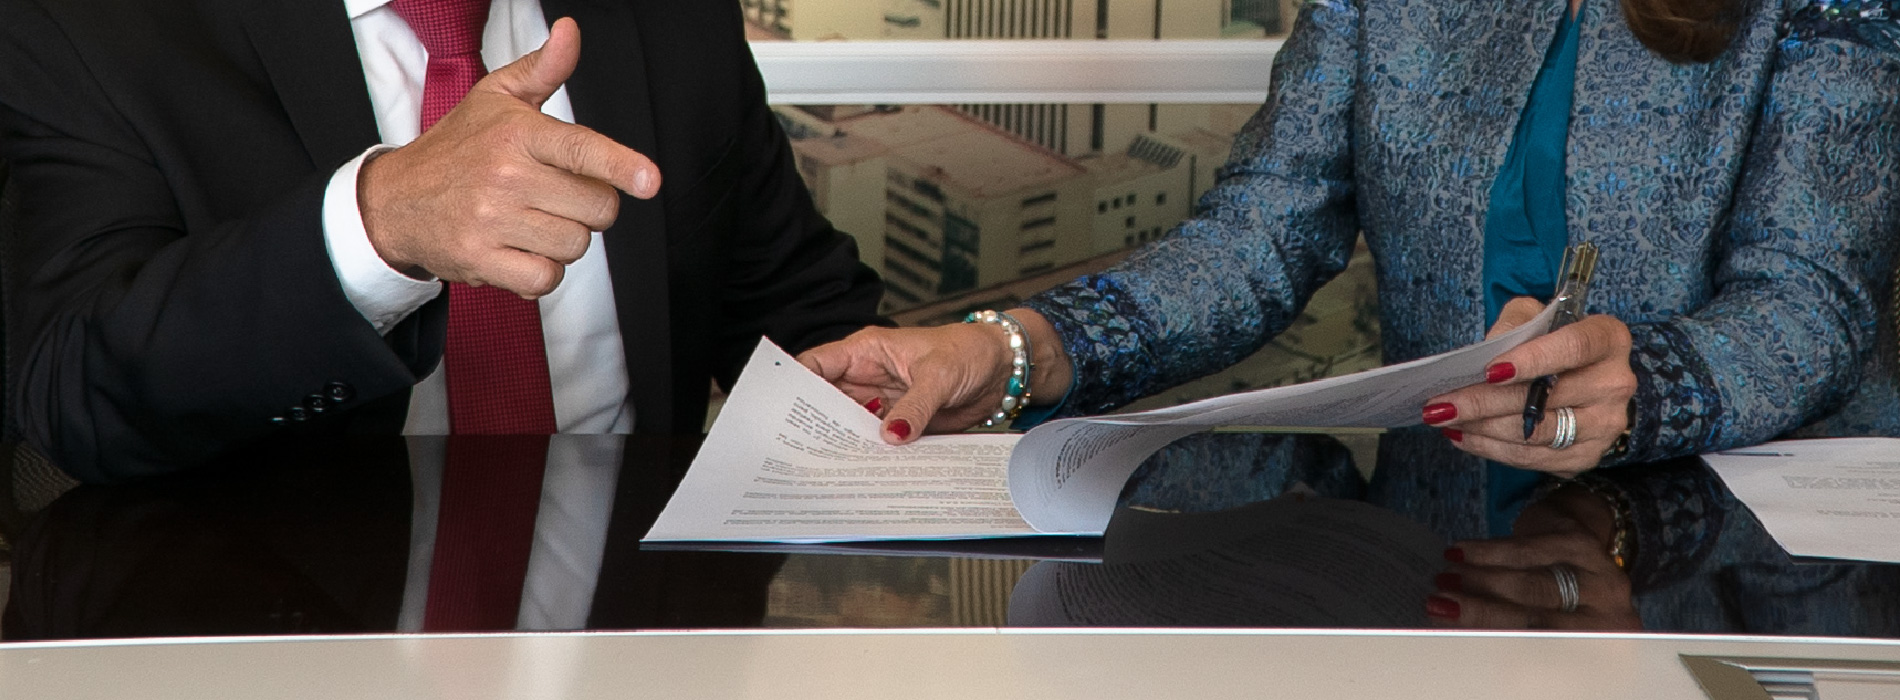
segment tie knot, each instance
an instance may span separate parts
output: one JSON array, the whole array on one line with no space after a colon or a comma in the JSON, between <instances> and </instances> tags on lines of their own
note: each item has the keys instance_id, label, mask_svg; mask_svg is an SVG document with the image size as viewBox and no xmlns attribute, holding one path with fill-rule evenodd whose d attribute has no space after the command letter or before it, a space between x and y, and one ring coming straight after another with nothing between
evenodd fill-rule
<instances>
[{"instance_id":1,"label":"tie knot","mask_svg":"<svg viewBox=\"0 0 1900 700\"><path fill-rule=\"evenodd\" d=\"M491 0L393 0L388 4L412 29L432 58L445 59L455 56L480 55L482 33L487 22Z\"/></svg>"}]
</instances>

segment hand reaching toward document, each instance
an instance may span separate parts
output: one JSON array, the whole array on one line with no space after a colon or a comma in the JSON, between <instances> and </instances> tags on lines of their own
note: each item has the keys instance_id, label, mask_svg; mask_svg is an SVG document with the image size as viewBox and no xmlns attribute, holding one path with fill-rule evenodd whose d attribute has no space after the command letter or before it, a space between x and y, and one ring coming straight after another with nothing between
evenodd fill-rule
<instances>
[{"instance_id":1,"label":"hand reaching toward document","mask_svg":"<svg viewBox=\"0 0 1900 700\"><path fill-rule=\"evenodd\" d=\"M995 325L963 323L929 328L866 328L842 340L806 351L797 358L802 364L884 419L883 438L891 444L906 444L925 432L954 432L969 429L997 410L1010 375L1011 359L1003 331ZM1071 372L1068 359L1048 321L1033 311L1019 308L1011 312L1024 326L1031 342L1031 396L1058 400L1069 385Z\"/></svg>"},{"instance_id":2,"label":"hand reaching toward document","mask_svg":"<svg viewBox=\"0 0 1900 700\"><path fill-rule=\"evenodd\" d=\"M580 35L574 20L562 18L551 27L549 39L540 49L484 77L455 108L413 142L369 160L359 174L358 201L372 246L390 267L408 274L476 285L494 285L533 300L554 290L564 278L565 266L581 258L591 242L591 232L607 229L618 216L619 190L643 199L657 194L661 174L649 158L591 130L546 116L538 109L571 75L579 59Z\"/></svg>"},{"instance_id":3,"label":"hand reaching toward document","mask_svg":"<svg viewBox=\"0 0 1900 700\"><path fill-rule=\"evenodd\" d=\"M1463 451L1521 468L1572 476L1595 467L1628 427L1628 404L1638 384L1630 363L1631 337L1626 325L1610 315L1592 315L1498 356L1488 367L1486 381L1429 400L1423 410L1425 424L1440 428ZM1529 383L1539 376L1554 374L1558 377L1548 397L1546 415L1528 440L1523 436L1523 415ZM1506 305L1490 335L1509 331L1539 315L1544 305L1522 296ZM1560 410L1569 410L1575 421L1574 442L1559 448L1553 443L1559 423L1552 414Z\"/></svg>"}]
</instances>

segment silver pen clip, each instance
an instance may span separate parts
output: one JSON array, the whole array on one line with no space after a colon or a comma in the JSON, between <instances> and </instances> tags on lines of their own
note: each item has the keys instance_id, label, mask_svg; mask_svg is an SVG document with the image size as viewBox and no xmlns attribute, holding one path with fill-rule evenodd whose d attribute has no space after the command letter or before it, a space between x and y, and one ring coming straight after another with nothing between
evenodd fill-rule
<instances>
[{"instance_id":1,"label":"silver pen clip","mask_svg":"<svg viewBox=\"0 0 1900 700\"><path fill-rule=\"evenodd\" d=\"M1552 302L1557 308L1550 327L1551 332L1582 318L1598 258L1598 249L1593 243L1583 242L1566 250L1560 270L1557 293Z\"/></svg>"}]
</instances>

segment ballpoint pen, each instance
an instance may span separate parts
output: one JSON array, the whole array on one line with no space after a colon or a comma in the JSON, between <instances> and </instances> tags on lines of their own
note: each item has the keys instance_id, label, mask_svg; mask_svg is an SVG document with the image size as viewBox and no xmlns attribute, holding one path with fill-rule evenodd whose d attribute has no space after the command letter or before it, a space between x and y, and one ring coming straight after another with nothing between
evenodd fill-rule
<instances>
[{"instance_id":1,"label":"ballpoint pen","mask_svg":"<svg viewBox=\"0 0 1900 700\"><path fill-rule=\"evenodd\" d=\"M1547 332L1553 332L1578 320L1583 316L1587 296L1598 257L1598 249L1593 243L1583 242L1567 250L1560 269L1559 283L1556 295L1551 303L1557 308ZM1543 417L1549 393L1556 379L1555 375L1543 375L1531 382L1523 415L1523 432L1525 440L1529 440Z\"/></svg>"}]
</instances>

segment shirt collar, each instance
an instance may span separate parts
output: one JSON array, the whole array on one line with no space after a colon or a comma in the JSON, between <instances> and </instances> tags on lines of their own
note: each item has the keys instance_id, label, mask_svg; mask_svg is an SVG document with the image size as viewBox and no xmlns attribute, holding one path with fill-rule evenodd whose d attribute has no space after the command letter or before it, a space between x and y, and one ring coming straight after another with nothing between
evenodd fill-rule
<instances>
[{"instance_id":1,"label":"shirt collar","mask_svg":"<svg viewBox=\"0 0 1900 700\"><path fill-rule=\"evenodd\" d=\"M344 0L345 9L348 16L352 21L389 4L390 0Z\"/></svg>"}]
</instances>

